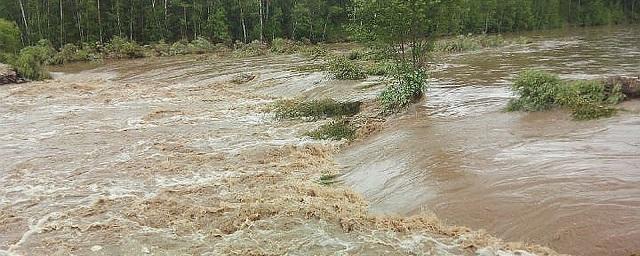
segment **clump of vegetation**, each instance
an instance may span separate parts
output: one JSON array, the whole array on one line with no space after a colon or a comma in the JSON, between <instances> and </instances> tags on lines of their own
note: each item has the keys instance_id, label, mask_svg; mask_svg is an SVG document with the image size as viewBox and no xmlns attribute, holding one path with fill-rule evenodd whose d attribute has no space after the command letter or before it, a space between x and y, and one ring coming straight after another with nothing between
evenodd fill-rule
<instances>
[{"instance_id":1,"label":"clump of vegetation","mask_svg":"<svg viewBox=\"0 0 640 256\"><path fill-rule=\"evenodd\" d=\"M335 79L348 80L357 80L364 79L368 76L366 72L361 66L350 60L344 57L339 56L332 59L329 64L329 70Z\"/></svg>"},{"instance_id":2,"label":"clump of vegetation","mask_svg":"<svg viewBox=\"0 0 640 256\"><path fill-rule=\"evenodd\" d=\"M94 47L87 44L83 44L82 47L77 46L73 44L66 44L50 59L48 60L48 64L62 64L71 62L84 61L93 61L101 58L101 56Z\"/></svg>"},{"instance_id":3,"label":"clump of vegetation","mask_svg":"<svg viewBox=\"0 0 640 256\"><path fill-rule=\"evenodd\" d=\"M31 46L23 48L20 52L16 60L13 65L18 73L19 74L29 79L34 80L43 80L51 77L45 69L45 62L50 59L53 49L46 45L38 44L40 45Z\"/></svg>"},{"instance_id":4,"label":"clump of vegetation","mask_svg":"<svg viewBox=\"0 0 640 256\"><path fill-rule=\"evenodd\" d=\"M367 75L376 76L386 76L392 74L395 68L395 66L392 62L386 61L375 61L377 62L372 62L367 64L365 68Z\"/></svg>"},{"instance_id":5,"label":"clump of vegetation","mask_svg":"<svg viewBox=\"0 0 640 256\"><path fill-rule=\"evenodd\" d=\"M20 37L20 31L16 24L0 18L0 62L8 63L12 61L12 60L19 51L21 46Z\"/></svg>"},{"instance_id":6,"label":"clump of vegetation","mask_svg":"<svg viewBox=\"0 0 640 256\"><path fill-rule=\"evenodd\" d=\"M337 174L323 174L319 179L319 183L323 185L330 185L336 183L336 180L338 176Z\"/></svg>"},{"instance_id":7,"label":"clump of vegetation","mask_svg":"<svg viewBox=\"0 0 640 256\"><path fill-rule=\"evenodd\" d=\"M109 58L139 58L144 57L144 49L134 41L131 41L124 38L118 36L114 36L110 43L106 44L105 49L107 54Z\"/></svg>"},{"instance_id":8,"label":"clump of vegetation","mask_svg":"<svg viewBox=\"0 0 640 256\"><path fill-rule=\"evenodd\" d=\"M618 110L612 106L624 100L625 95L621 91L620 85L614 87L609 90L605 87L603 83L599 81L575 81L568 83L561 89L556 97L557 104L571 110L574 118L578 120L586 120L612 116Z\"/></svg>"},{"instance_id":9,"label":"clump of vegetation","mask_svg":"<svg viewBox=\"0 0 640 256\"><path fill-rule=\"evenodd\" d=\"M340 140L344 139L351 140L355 138L356 130L349 122L343 119L337 119L339 120L334 120L327 124L321 126L316 130L305 133L305 135L315 139L322 140Z\"/></svg>"},{"instance_id":10,"label":"clump of vegetation","mask_svg":"<svg viewBox=\"0 0 640 256\"><path fill-rule=\"evenodd\" d=\"M306 46L299 47L298 50L302 55L315 59L321 58L326 56L329 54L328 49L320 45L304 45Z\"/></svg>"},{"instance_id":11,"label":"clump of vegetation","mask_svg":"<svg viewBox=\"0 0 640 256\"><path fill-rule=\"evenodd\" d=\"M485 48L499 47L514 44L523 44L530 43L530 39L523 37L519 37L511 40L507 40L500 35L490 35L468 36L463 35L452 38L444 39L436 41L433 47L435 52L456 53L478 50Z\"/></svg>"},{"instance_id":12,"label":"clump of vegetation","mask_svg":"<svg viewBox=\"0 0 640 256\"><path fill-rule=\"evenodd\" d=\"M544 72L529 70L523 72L517 76L512 88L519 96L519 98L512 100L509 104L507 108L508 111L538 111L547 110L554 107L556 104L556 97L560 90L561 79L558 76Z\"/></svg>"},{"instance_id":13,"label":"clump of vegetation","mask_svg":"<svg viewBox=\"0 0 640 256\"><path fill-rule=\"evenodd\" d=\"M272 53L281 54L292 54L296 52L300 49L300 46L295 42L291 40L288 40L280 38L276 38L271 42L270 46L270 50Z\"/></svg>"},{"instance_id":14,"label":"clump of vegetation","mask_svg":"<svg viewBox=\"0 0 640 256\"><path fill-rule=\"evenodd\" d=\"M331 117L352 116L358 113L360 109L361 102L339 102L332 99L324 99L322 100L303 101L295 100L282 100L275 103L272 109L278 119L290 119L310 117L316 119Z\"/></svg>"},{"instance_id":15,"label":"clump of vegetation","mask_svg":"<svg viewBox=\"0 0 640 256\"><path fill-rule=\"evenodd\" d=\"M350 51L347 55L347 59L352 60L358 60L365 59L368 53L360 49Z\"/></svg>"},{"instance_id":16,"label":"clump of vegetation","mask_svg":"<svg viewBox=\"0 0 640 256\"><path fill-rule=\"evenodd\" d=\"M252 42L247 44L237 43L236 46L235 50L233 52L233 56L241 58L246 57L254 57L264 55L266 54L266 50L264 45L257 41Z\"/></svg>"},{"instance_id":17,"label":"clump of vegetation","mask_svg":"<svg viewBox=\"0 0 640 256\"><path fill-rule=\"evenodd\" d=\"M576 120L586 120L612 116L617 111L613 106L624 100L625 96L620 85L610 86L606 86L603 81L579 81L565 82L560 80L558 76L540 71L534 71L530 70L519 74L512 88L519 96L519 98L511 100L507 108L508 111L542 111L550 109L554 107L563 107L569 109Z\"/></svg>"},{"instance_id":18,"label":"clump of vegetation","mask_svg":"<svg viewBox=\"0 0 640 256\"><path fill-rule=\"evenodd\" d=\"M422 98L427 85L427 74L423 69L406 66L399 69L395 76L395 82L385 88L380 95L379 98L385 113L394 113L406 109L411 104Z\"/></svg>"}]
</instances>

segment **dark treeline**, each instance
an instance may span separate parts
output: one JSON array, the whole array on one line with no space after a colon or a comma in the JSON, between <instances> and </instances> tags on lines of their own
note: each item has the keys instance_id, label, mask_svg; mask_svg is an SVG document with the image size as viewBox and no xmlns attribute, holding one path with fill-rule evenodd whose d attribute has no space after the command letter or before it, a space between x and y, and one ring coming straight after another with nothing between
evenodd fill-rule
<instances>
[{"instance_id":1,"label":"dark treeline","mask_svg":"<svg viewBox=\"0 0 640 256\"><path fill-rule=\"evenodd\" d=\"M255 40L269 41L275 38L285 38L297 40L307 39L313 42L343 40L349 37L348 29L352 11L360 1L372 2L376 0L0 0L0 17L15 22L21 28L23 45L33 44L43 37L58 46L68 43L93 42L108 42L114 35L144 43L160 41L192 40L201 37L218 42L249 42ZM583 26L638 22L640 18L640 0L440 0L431 2L426 12L429 19L426 34L495 33L559 27L568 24Z\"/></svg>"}]
</instances>

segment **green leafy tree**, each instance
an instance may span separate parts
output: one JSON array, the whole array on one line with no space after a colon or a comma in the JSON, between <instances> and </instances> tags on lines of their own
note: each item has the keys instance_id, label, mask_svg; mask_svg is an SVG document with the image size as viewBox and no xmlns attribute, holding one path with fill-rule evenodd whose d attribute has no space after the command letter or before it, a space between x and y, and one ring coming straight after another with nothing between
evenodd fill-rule
<instances>
[{"instance_id":1,"label":"green leafy tree","mask_svg":"<svg viewBox=\"0 0 640 256\"><path fill-rule=\"evenodd\" d=\"M15 23L8 21L4 19L0 19L0 62L8 62L19 50L21 46L20 37L20 31Z\"/></svg>"}]
</instances>

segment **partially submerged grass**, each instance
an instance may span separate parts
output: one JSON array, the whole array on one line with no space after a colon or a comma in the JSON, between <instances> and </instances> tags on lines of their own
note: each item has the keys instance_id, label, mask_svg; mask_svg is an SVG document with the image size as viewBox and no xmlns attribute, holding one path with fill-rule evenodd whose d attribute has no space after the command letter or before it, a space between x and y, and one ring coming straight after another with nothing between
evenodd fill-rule
<instances>
[{"instance_id":1,"label":"partially submerged grass","mask_svg":"<svg viewBox=\"0 0 640 256\"><path fill-rule=\"evenodd\" d=\"M317 183L324 185L330 185L336 183L336 178L340 175L334 174L324 174L319 178L319 182Z\"/></svg>"},{"instance_id":2,"label":"partially submerged grass","mask_svg":"<svg viewBox=\"0 0 640 256\"><path fill-rule=\"evenodd\" d=\"M456 37L438 40L434 44L434 52L457 53L477 50L485 48L498 47L514 44L525 44L530 42L530 39L523 37L519 37L509 40L506 39L500 35L490 35L468 36L462 35Z\"/></svg>"},{"instance_id":3,"label":"partially submerged grass","mask_svg":"<svg viewBox=\"0 0 640 256\"><path fill-rule=\"evenodd\" d=\"M379 96L379 100L385 113L395 113L404 110L411 104L423 97L427 84L427 73L423 70L410 67L405 67L403 68L399 68L396 74L395 82L386 87Z\"/></svg>"},{"instance_id":4,"label":"partially submerged grass","mask_svg":"<svg viewBox=\"0 0 640 256\"><path fill-rule=\"evenodd\" d=\"M329 66L329 70L332 75L335 79L346 80L357 80L366 79L367 75L366 71L362 67L362 66L355 62L342 56L338 56L330 60Z\"/></svg>"},{"instance_id":5,"label":"partially submerged grass","mask_svg":"<svg viewBox=\"0 0 640 256\"><path fill-rule=\"evenodd\" d=\"M352 116L358 113L360 109L361 102L340 102L330 99L325 99L321 100L304 101L296 100L282 100L275 103L271 109L275 114L276 118L281 119L312 118L317 119L331 117Z\"/></svg>"},{"instance_id":6,"label":"partially submerged grass","mask_svg":"<svg viewBox=\"0 0 640 256\"><path fill-rule=\"evenodd\" d=\"M318 129L305 133L305 135L319 140L340 140L344 139L351 140L355 138L356 133L356 129L346 120L342 119L337 119L339 120L334 120L327 124L320 126Z\"/></svg>"},{"instance_id":7,"label":"partially submerged grass","mask_svg":"<svg viewBox=\"0 0 640 256\"><path fill-rule=\"evenodd\" d=\"M607 86L605 82L601 81L561 81L557 75L551 74L545 72L529 70L519 74L512 88L519 96L519 98L511 100L507 107L507 111L542 111L557 107L561 107L569 109L576 120L585 120L609 117L615 114L617 110L614 105L624 100L626 94L623 94L621 85Z\"/></svg>"}]
</instances>

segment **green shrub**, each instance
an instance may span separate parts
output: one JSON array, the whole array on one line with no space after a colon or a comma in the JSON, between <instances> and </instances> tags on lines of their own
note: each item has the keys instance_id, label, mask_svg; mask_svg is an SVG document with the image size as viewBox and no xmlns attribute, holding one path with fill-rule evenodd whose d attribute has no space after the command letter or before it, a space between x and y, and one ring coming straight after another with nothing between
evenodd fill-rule
<instances>
[{"instance_id":1,"label":"green shrub","mask_svg":"<svg viewBox=\"0 0 640 256\"><path fill-rule=\"evenodd\" d=\"M63 46L48 62L48 64L62 64L71 62L84 61L93 61L101 58L94 48L87 44L83 44L82 48L70 43Z\"/></svg>"},{"instance_id":2,"label":"green shrub","mask_svg":"<svg viewBox=\"0 0 640 256\"><path fill-rule=\"evenodd\" d=\"M394 68L395 70L395 66L393 63L386 61L376 61L378 62L373 62L366 65L366 71L367 75L378 76L387 76L393 74Z\"/></svg>"},{"instance_id":3,"label":"green shrub","mask_svg":"<svg viewBox=\"0 0 640 256\"><path fill-rule=\"evenodd\" d=\"M354 50L353 50L348 53L347 58L350 60L357 60L366 59L364 58L368 55L367 54L365 51L358 49Z\"/></svg>"},{"instance_id":4,"label":"green shrub","mask_svg":"<svg viewBox=\"0 0 640 256\"><path fill-rule=\"evenodd\" d=\"M20 49L21 45L20 36L21 35L20 31L15 23L0 18L0 62L4 62L6 63L11 62Z\"/></svg>"},{"instance_id":5,"label":"green shrub","mask_svg":"<svg viewBox=\"0 0 640 256\"><path fill-rule=\"evenodd\" d=\"M205 38L201 37L197 37L197 38L189 43L189 50L188 52L192 54L200 54L213 52L216 48L214 44L213 44Z\"/></svg>"},{"instance_id":6,"label":"green shrub","mask_svg":"<svg viewBox=\"0 0 640 256\"><path fill-rule=\"evenodd\" d=\"M173 55L171 53L172 46L166 43L165 40L161 40L157 42L152 44L151 43L151 48L153 51L153 55L158 56L169 56Z\"/></svg>"},{"instance_id":7,"label":"green shrub","mask_svg":"<svg viewBox=\"0 0 640 256\"><path fill-rule=\"evenodd\" d=\"M485 48L499 47L512 44L524 44L532 42L529 38L523 37L519 37L509 40L504 39L501 35L491 35L469 36L462 35L452 38L438 40L434 44L434 51L436 52L457 53L477 50Z\"/></svg>"},{"instance_id":8,"label":"green shrub","mask_svg":"<svg viewBox=\"0 0 640 256\"><path fill-rule=\"evenodd\" d=\"M241 44L243 43L236 44L236 48L233 52L233 56L241 58L246 57L253 57L265 55L266 51L264 47L265 46L260 43L261 42L255 41L248 44Z\"/></svg>"},{"instance_id":9,"label":"green shrub","mask_svg":"<svg viewBox=\"0 0 640 256\"><path fill-rule=\"evenodd\" d=\"M355 138L356 130L348 121L340 119L341 120L334 120L327 124L323 125L316 130L305 133L305 135L315 139L322 140L340 140L344 139L351 140Z\"/></svg>"},{"instance_id":10,"label":"green shrub","mask_svg":"<svg viewBox=\"0 0 640 256\"><path fill-rule=\"evenodd\" d=\"M398 112L407 108L411 104L417 101L422 97L427 86L427 75L425 71L421 69L405 66L403 66L396 71L396 82L386 87L382 92L379 97L382 106L385 113L391 113Z\"/></svg>"},{"instance_id":11,"label":"green shrub","mask_svg":"<svg viewBox=\"0 0 640 256\"><path fill-rule=\"evenodd\" d=\"M330 53L328 51L325 47L318 45L304 45L306 46L299 47L298 51L304 56L315 59L321 58L326 56Z\"/></svg>"},{"instance_id":12,"label":"green shrub","mask_svg":"<svg viewBox=\"0 0 640 256\"><path fill-rule=\"evenodd\" d=\"M282 100L277 102L273 105L272 110L278 119L289 119L309 117L315 119L338 116L352 116L356 114L360 111L361 102L340 102L330 99L325 99L321 100L304 101L292 100Z\"/></svg>"},{"instance_id":13,"label":"green shrub","mask_svg":"<svg viewBox=\"0 0 640 256\"><path fill-rule=\"evenodd\" d=\"M350 60L344 57L335 57L330 61L329 66L329 70L335 79L348 80L356 80L365 79L367 76L366 72L361 66Z\"/></svg>"},{"instance_id":14,"label":"green shrub","mask_svg":"<svg viewBox=\"0 0 640 256\"><path fill-rule=\"evenodd\" d=\"M293 41L280 38L276 38L271 42L270 46L270 50L272 53L281 54L292 54L298 51L300 47L297 43Z\"/></svg>"},{"instance_id":15,"label":"green shrub","mask_svg":"<svg viewBox=\"0 0 640 256\"><path fill-rule=\"evenodd\" d=\"M50 58L50 49L44 46L37 45L35 46L30 46L22 49L14 65L18 73L26 78L33 80L43 80L51 77L45 69L44 66L46 61Z\"/></svg>"},{"instance_id":16,"label":"green shrub","mask_svg":"<svg viewBox=\"0 0 640 256\"><path fill-rule=\"evenodd\" d=\"M623 100L624 96L621 91L621 86L616 86L609 93L603 83L599 81L575 81L567 84L559 91L556 100L558 105L565 107L571 110L574 118L578 120L586 120L612 116L617 110L611 106L617 104Z\"/></svg>"},{"instance_id":17,"label":"green shrub","mask_svg":"<svg viewBox=\"0 0 640 256\"><path fill-rule=\"evenodd\" d=\"M137 43L118 36L114 36L111 40L111 42L107 44L105 48L110 58L139 58L144 57L144 48L137 44Z\"/></svg>"},{"instance_id":18,"label":"green shrub","mask_svg":"<svg viewBox=\"0 0 640 256\"><path fill-rule=\"evenodd\" d=\"M170 52L169 50L170 55L182 55L187 54L189 53L189 49L188 42L185 40L180 40L175 42L171 45L170 50Z\"/></svg>"},{"instance_id":19,"label":"green shrub","mask_svg":"<svg viewBox=\"0 0 640 256\"><path fill-rule=\"evenodd\" d=\"M561 82L558 76L544 72L531 70L522 72L518 75L512 88L519 96L519 98L511 100L507 108L508 111L540 111L550 109L556 105L556 96L559 92Z\"/></svg>"},{"instance_id":20,"label":"green shrub","mask_svg":"<svg viewBox=\"0 0 640 256\"><path fill-rule=\"evenodd\" d=\"M526 71L517 76L513 89L518 93L519 98L511 101L506 109L509 111L538 111L547 110L555 106L567 108L572 112L572 116L578 120L586 120L612 116L618 110L612 106L617 104L625 98L620 85L616 85L612 87L606 86L603 81L582 81L562 82L557 76L539 71Z\"/></svg>"}]
</instances>

